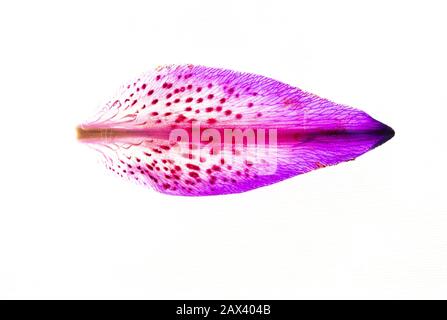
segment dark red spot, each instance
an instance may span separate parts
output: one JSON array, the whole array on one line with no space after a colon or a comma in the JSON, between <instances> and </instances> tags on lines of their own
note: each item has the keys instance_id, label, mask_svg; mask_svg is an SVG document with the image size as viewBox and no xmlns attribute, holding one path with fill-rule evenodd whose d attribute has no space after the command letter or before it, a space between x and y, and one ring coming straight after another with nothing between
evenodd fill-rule
<instances>
[{"instance_id":1,"label":"dark red spot","mask_svg":"<svg viewBox=\"0 0 447 320\"><path fill-rule=\"evenodd\" d=\"M214 108L212 107L208 107L204 110L207 112L212 112Z\"/></svg>"},{"instance_id":2,"label":"dark red spot","mask_svg":"<svg viewBox=\"0 0 447 320\"><path fill-rule=\"evenodd\" d=\"M231 110L227 110L223 113L228 116L231 115L232 111Z\"/></svg>"},{"instance_id":3,"label":"dark red spot","mask_svg":"<svg viewBox=\"0 0 447 320\"><path fill-rule=\"evenodd\" d=\"M170 184L164 183L162 186L164 190L165 188L165 190L170 188Z\"/></svg>"},{"instance_id":4,"label":"dark red spot","mask_svg":"<svg viewBox=\"0 0 447 320\"><path fill-rule=\"evenodd\" d=\"M187 103L189 103L193 101L193 98L192 97L188 97L185 101Z\"/></svg>"},{"instance_id":5,"label":"dark red spot","mask_svg":"<svg viewBox=\"0 0 447 320\"><path fill-rule=\"evenodd\" d=\"M189 90L193 89L192 88L192 85L188 85L187 88Z\"/></svg>"},{"instance_id":6,"label":"dark red spot","mask_svg":"<svg viewBox=\"0 0 447 320\"><path fill-rule=\"evenodd\" d=\"M175 121L177 123L178 123L182 122L187 119L183 114L179 114Z\"/></svg>"},{"instance_id":7,"label":"dark red spot","mask_svg":"<svg viewBox=\"0 0 447 320\"><path fill-rule=\"evenodd\" d=\"M254 104L251 102L249 103L248 104L249 109L251 106L252 108Z\"/></svg>"},{"instance_id":8,"label":"dark red spot","mask_svg":"<svg viewBox=\"0 0 447 320\"><path fill-rule=\"evenodd\" d=\"M186 167L192 170L200 171L200 167L196 165L189 163L185 165L187 166Z\"/></svg>"},{"instance_id":9,"label":"dark red spot","mask_svg":"<svg viewBox=\"0 0 447 320\"><path fill-rule=\"evenodd\" d=\"M196 92L201 92L202 90L201 86L200 88L199 86L196 90Z\"/></svg>"},{"instance_id":10,"label":"dark red spot","mask_svg":"<svg viewBox=\"0 0 447 320\"><path fill-rule=\"evenodd\" d=\"M158 99L154 99L152 102L152 105L154 105L158 103Z\"/></svg>"},{"instance_id":11,"label":"dark red spot","mask_svg":"<svg viewBox=\"0 0 447 320\"><path fill-rule=\"evenodd\" d=\"M261 117L262 115L262 113L257 113L257 117Z\"/></svg>"},{"instance_id":12,"label":"dark red spot","mask_svg":"<svg viewBox=\"0 0 447 320\"><path fill-rule=\"evenodd\" d=\"M180 98L179 100L178 98L174 100L174 103L179 103L180 102Z\"/></svg>"},{"instance_id":13,"label":"dark red spot","mask_svg":"<svg viewBox=\"0 0 447 320\"><path fill-rule=\"evenodd\" d=\"M222 106L217 106L216 109L217 112L220 112L222 110Z\"/></svg>"},{"instance_id":14,"label":"dark red spot","mask_svg":"<svg viewBox=\"0 0 447 320\"><path fill-rule=\"evenodd\" d=\"M161 75L157 75L156 77L156 81L159 81L161 79Z\"/></svg>"},{"instance_id":15,"label":"dark red spot","mask_svg":"<svg viewBox=\"0 0 447 320\"><path fill-rule=\"evenodd\" d=\"M236 114L235 118L236 116L236 119L241 119L242 118L242 114Z\"/></svg>"},{"instance_id":16,"label":"dark red spot","mask_svg":"<svg viewBox=\"0 0 447 320\"><path fill-rule=\"evenodd\" d=\"M194 178L198 178L199 176L200 175L196 172L189 172L189 176L193 177Z\"/></svg>"},{"instance_id":17,"label":"dark red spot","mask_svg":"<svg viewBox=\"0 0 447 320\"><path fill-rule=\"evenodd\" d=\"M186 106L185 111L190 111L193 109L191 107L187 107Z\"/></svg>"},{"instance_id":18,"label":"dark red spot","mask_svg":"<svg viewBox=\"0 0 447 320\"><path fill-rule=\"evenodd\" d=\"M166 95L167 100L168 99L172 97L172 93L170 93Z\"/></svg>"},{"instance_id":19,"label":"dark red spot","mask_svg":"<svg viewBox=\"0 0 447 320\"><path fill-rule=\"evenodd\" d=\"M214 124L218 121L216 119L212 118L211 118L207 120L207 123L210 124Z\"/></svg>"},{"instance_id":20,"label":"dark red spot","mask_svg":"<svg viewBox=\"0 0 447 320\"><path fill-rule=\"evenodd\" d=\"M157 116L158 114L158 112L152 112L151 115L153 116Z\"/></svg>"},{"instance_id":21,"label":"dark red spot","mask_svg":"<svg viewBox=\"0 0 447 320\"><path fill-rule=\"evenodd\" d=\"M165 116L169 116L173 114L171 112L167 112L163 115Z\"/></svg>"},{"instance_id":22,"label":"dark red spot","mask_svg":"<svg viewBox=\"0 0 447 320\"><path fill-rule=\"evenodd\" d=\"M132 106L134 106L137 102L139 100L135 100L132 102Z\"/></svg>"},{"instance_id":23,"label":"dark red spot","mask_svg":"<svg viewBox=\"0 0 447 320\"><path fill-rule=\"evenodd\" d=\"M203 98L198 98L197 101L197 103L199 103L203 102Z\"/></svg>"},{"instance_id":24,"label":"dark red spot","mask_svg":"<svg viewBox=\"0 0 447 320\"><path fill-rule=\"evenodd\" d=\"M154 92L154 90L149 90L147 94L149 96L153 94Z\"/></svg>"},{"instance_id":25,"label":"dark red spot","mask_svg":"<svg viewBox=\"0 0 447 320\"><path fill-rule=\"evenodd\" d=\"M221 171L221 170L220 166L216 165L213 165L212 168L212 170L217 171Z\"/></svg>"},{"instance_id":26,"label":"dark red spot","mask_svg":"<svg viewBox=\"0 0 447 320\"><path fill-rule=\"evenodd\" d=\"M169 107L170 106L173 104L171 102L167 102L165 105Z\"/></svg>"},{"instance_id":27,"label":"dark red spot","mask_svg":"<svg viewBox=\"0 0 447 320\"><path fill-rule=\"evenodd\" d=\"M222 104L226 102L226 99L225 98L221 98L220 100L220 104L221 102Z\"/></svg>"},{"instance_id":28,"label":"dark red spot","mask_svg":"<svg viewBox=\"0 0 447 320\"><path fill-rule=\"evenodd\" d=\"M141 88L142 89L144 90L145 88L146 90L147 84L143 84Z\"/></svg>"},{"instance_id":29,"label":"dark red spot","mask_svg":"<svg viewBox=\"0 0 447 320\"><path fill-rule=\"evenodd\" d=\"M212 94L210 94L206 97L209 99L213 99L214 95Z\"/></svg>"}]
</instances>

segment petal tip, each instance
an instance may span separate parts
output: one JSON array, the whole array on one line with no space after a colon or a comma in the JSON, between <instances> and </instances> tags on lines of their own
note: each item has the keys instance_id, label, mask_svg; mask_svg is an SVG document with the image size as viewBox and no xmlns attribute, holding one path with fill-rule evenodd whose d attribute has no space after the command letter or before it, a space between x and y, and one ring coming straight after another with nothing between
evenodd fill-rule
<instances>
[{"instance_id":1,"label":"petal tip","mask_svg":"<svg viewBox=\"0 0 447 320\"><path fill-rule=\"evenodd\" d=\"M375 148L383 144L391 139L395 136L395 132L394 129L387 125L383 123L379 122L380 126L380 130L379 128L378 133L380 136L380 138L374 146L373 148Z\"/></svg>"}]
</instances>

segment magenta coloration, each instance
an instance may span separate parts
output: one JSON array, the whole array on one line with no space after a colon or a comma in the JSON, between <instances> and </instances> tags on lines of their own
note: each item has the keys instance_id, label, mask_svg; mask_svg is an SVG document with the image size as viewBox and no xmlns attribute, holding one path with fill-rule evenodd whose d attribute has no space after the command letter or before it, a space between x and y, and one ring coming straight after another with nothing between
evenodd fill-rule
<instances>
[{"instance_id":1,"label":"magenta coloration","mask_svg":"<svg viewBox=\"0 0 447 320\"><path fill-rule=\"evenodd\" d=\"M146 74L122 87L114 98L110 100L94 119L81 125L78 129L78 138L99 151L107 168L117 175L137 182L166 194L194 196L226 194L242 192L277 182L316 169L346 161L352 160L392 138L395 133L392 129L359 110L334 103L277 81L261 76L199 66L164 66Z\"/></svg>"}]
</instances>

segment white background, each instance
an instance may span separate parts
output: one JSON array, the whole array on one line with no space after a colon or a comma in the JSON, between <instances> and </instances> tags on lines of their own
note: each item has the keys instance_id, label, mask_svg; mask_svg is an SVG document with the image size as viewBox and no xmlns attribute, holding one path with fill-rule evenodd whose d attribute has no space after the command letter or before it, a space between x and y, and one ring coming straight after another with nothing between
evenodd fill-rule
<instances>
[{"instance_id":1,"label":"white background","mask_svg":"<svg viewBox=\"0 0 447 320\"><path fill-rule=\"evenodd\" d=\"M447 270L446 139L447 9L443 1L225 1L2 1L0 5L0 105L1 111L0 298L266 298L447 298ZM237 195L195 198L165 196L110 176L97 162L97 154L75 140L75 126L90 116L120 84L158 65L190 63L262 74L301 88L337 102L357 107L396 129L396 136L384 145L351 162L306 174L268 187Z\"/></svg>"}]
</instances>

